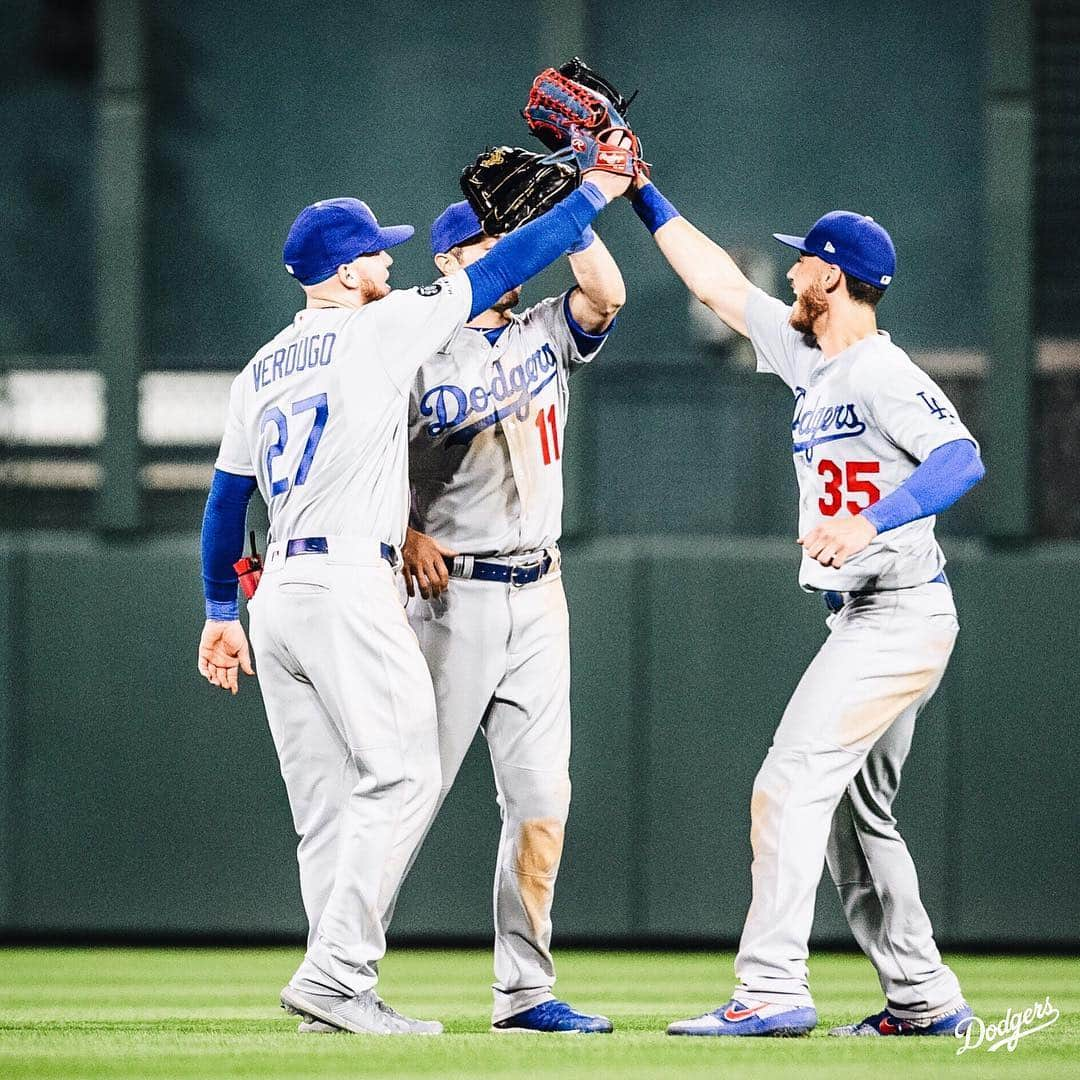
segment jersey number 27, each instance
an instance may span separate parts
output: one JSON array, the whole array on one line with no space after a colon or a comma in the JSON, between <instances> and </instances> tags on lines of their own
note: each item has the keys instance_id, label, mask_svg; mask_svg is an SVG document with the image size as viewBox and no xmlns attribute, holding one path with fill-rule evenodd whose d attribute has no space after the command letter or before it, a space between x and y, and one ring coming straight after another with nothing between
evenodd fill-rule
<instances>
[{"instance_id":1,"label":"jersey number 27","mask_svg":"<svg viewBox=\"0 0 1080 1080\"><path fill-rule=\"evenodd\" d=\"M864 475L879 474L881 464L876 461L846 461L843 468L839 463L823 458L818 465L818 474L825 478L825 496L819 499L819 510L823 516L835 516L844 505L853 516L880 500L880 489L872 482L864 478ZM849 495L864 495L867 501L860 503L851 498L844 500L844 487Z\"/></svg>"},{"instance_id":2,"label":"jersey number 27","mask_svg":"<svg viewBox=\"0 0 1080 1080\"><path fill-rule=\"evenodd\" d=\"M328 417L327 395L323 393L292 403L291 412L294 417L304 412L314 411L314 420L300 462L292 482L295 487L305 483ZM263 415L263 427L271 423L276 425L278 436L276 441L267 447L265 461L271 498L288 490L291 482L285 477L275 480L273 476L273 461L283 454L289 437L288 424L285 414L278 407L270 407Z\"/></svg>"}]
</instances>

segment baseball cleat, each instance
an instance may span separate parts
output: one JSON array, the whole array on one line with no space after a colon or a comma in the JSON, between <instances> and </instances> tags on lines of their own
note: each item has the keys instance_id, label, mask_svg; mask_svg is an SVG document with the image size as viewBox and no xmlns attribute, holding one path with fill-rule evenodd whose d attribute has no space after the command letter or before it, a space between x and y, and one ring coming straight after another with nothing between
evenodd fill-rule
<instances>
[{"instance_id":1,"label":"baseball cleat","mask_svg":"<svg viewBox=\"0 0 1080 1080\"><path fill-rule=\"evenodd\" d=\"M956 1009L924 1021L898 1017L886 1009L877 1014L867 1017L859 1023L837 1027L830 1030L828 1035L841 1037L890 1036L950 1036L962 1033L973 1016L972 1008L965 1003Z\"/></svg>"},{"instance_id":2,"label":"baseball cleat","mask_svg":"<svg viewBox=\"0 0 1080 1080\"><path fill-rule=\"evenodd\" d=\"M558 1000L550 1000L493 1024L492 1031L503 1033L562 1033L571 1034L610 1033L613 1029L613 1023L606 1017L579 1013L566 1003Z\"/></svg>"},{"instance_id":3,"label":"baseball cleat","mask_svg":"<svg viewBox=\"0 0 1080 1080\"><path fill-rule=\"evenodd\" d=\"M307 1021L302 1019L298 1026L298 1033L305 1034L315 1033L320 1034L339 1034L343 1033L341 1029L322 1022L318 1020Z\"/></svg>"},{"instance_id":4,"label":"baseball cleat","mask_svg":"<svg viewBox=\"0 0 1080 1080\"><path fill-rule=\"evenodd\" d=\"M667 1034L678 1036L726 1036L795 1037L807 1034L817 1025L817 1012L811 1005L793 1008L767 1003L746 1004L732 998L727 1004L699 1017L673 1023L667 1027Z\"/></svg>"},{"instance_id":5,"label":"baseball cleat","mask_svg":"<svg viewBox=\"0 0 1080 1080\"><path fill-rule=\"evenodd\" d=\"M326 1027L355 1034L394 1035L405 1034L440 1034L443 1026L437 1022L416 1021L402 1016L387 1006L371 989L357 996L318 994L298 991L287 985L281 992L281 1006L288 1012L301 1017L302 1021L299 1030L305 1033L323 1033Z\"/></svg>"},{"instance_id":6,"label":"baseball cleat","mask_svg":"<svg viewBox=\"0 0 1080 1080\"><path fill-rule=\"evenodd\" d=\"M411 1034L435 1035L443 1033L443 1026L441 1022L420 1020L404 1016L376 995L377 1007L390 1022L402 1028L402 1033Z\"/></svg>"}]
</instances>

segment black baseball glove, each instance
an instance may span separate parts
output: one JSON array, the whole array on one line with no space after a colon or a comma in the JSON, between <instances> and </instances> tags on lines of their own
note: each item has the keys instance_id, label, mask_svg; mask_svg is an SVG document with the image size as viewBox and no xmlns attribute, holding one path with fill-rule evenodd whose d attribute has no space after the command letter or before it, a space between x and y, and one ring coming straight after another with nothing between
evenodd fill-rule
<instances>
[{"instance_id":1,"label":"black baseball glove","mask_svg":"<svg viewBox=\"0 0 1080 1080\"><path fill-rule=\"evenodd\" d=\"M504 234L530 221L550 209L579 185L580 175L572 161L534 153L518 147L501 146L486 151L463 170L460 179L461 189L480 221L485 233L492 236Z\"/></svg>"},{"instance_id":2,"label":"black baseball glove","mask_svg":"<svg viewBox=\"0 0 1080 1080\"><path fill-rule=\"evenodd\" d=\"M576 55L557 69L560 74L604 97L622 118L625 118L627 111L637 95L636 90L627 98L607 79L588 65Z\"/></svg>"}]
</instances>

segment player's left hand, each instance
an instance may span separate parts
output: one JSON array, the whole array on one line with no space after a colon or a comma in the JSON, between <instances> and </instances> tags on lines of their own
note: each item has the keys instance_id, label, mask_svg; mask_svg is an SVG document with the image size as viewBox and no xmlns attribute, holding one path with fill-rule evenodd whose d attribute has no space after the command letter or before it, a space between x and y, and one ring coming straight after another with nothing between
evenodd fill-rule
<instances>
[{"instance_id":1,"label":"player's left hand","mask_svg":"<svg viewBox=\"0 0 1080 1080\"><path fill-rule=\"evenodd\" d=\"M242 668L247 675L254 675L247 638L239 620L221 621L207 620L203 629L198 650L198 670L211 684L229 690L234 696L238 691L238 670Z\"/></svg>"},{"instance_id":2,"label":"player's left hand","mask_svg":"<svg viewBox=\"0 0 1080 1080\"><path fill-rule=\"evenodd\" d=\"M416 587L424 599L434 599L449 587L449 571L444 557L452 558L459 553L441 545L433 538L409 527L402 550L403 563L402 572L404 576L409 597L414 597Z\"/></svg>"},{"instance_id":3,"label":"player's left hand","mask_svg":"<svg viewBox=\"0 0 1080 1080\"><path fill-rule=\"evenodd\" d=\"M840 519L817 525L804 536L798 539L798 543L803 546L805 553L822 565L839 569L847 559L865 549L877 534L877 528L866 518L856 515L851 517Z\"/></svg>"}]
</instances>

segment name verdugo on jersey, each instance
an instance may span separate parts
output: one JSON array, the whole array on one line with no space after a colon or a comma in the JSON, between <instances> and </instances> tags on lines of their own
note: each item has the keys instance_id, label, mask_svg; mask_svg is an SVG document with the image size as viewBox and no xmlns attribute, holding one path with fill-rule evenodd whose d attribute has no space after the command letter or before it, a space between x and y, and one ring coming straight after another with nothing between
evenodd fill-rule
<instances>
[{"instance_id":1,"label":"name verdugo on jersey","mask_svg":"<svg viewBox=\"0 0 1080 1080\"><path fill-rule=\"evenodd\" d=\"M252 363L252 373L256 392L281 378L318 367L325 367L331 363L333 349L336 342L336 334L332 332L311 334L284 348L269 352Z\"/></svg>"}]
</instances>

